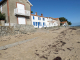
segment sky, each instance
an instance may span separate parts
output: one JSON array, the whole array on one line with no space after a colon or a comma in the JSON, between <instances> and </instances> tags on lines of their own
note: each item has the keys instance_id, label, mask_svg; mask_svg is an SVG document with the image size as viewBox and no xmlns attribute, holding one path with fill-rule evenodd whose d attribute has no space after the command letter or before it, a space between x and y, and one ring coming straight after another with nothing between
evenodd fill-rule
<instances>
[{"instance_id":1,"label":"sky","mask_svg":"<svg viewBox=\"0 0 80 60\"><path fill-rule=\"evenodd\" d=\"M72 25L80 25L80 0L28 0L32 3L33 7L32 5L31 9L33 12L34 15L36 11L38 15L42 15L40 14L42 13L44 17L51 17L56 18L65 17L68 21L72 22Z\"/></svg>"}]
</instances>

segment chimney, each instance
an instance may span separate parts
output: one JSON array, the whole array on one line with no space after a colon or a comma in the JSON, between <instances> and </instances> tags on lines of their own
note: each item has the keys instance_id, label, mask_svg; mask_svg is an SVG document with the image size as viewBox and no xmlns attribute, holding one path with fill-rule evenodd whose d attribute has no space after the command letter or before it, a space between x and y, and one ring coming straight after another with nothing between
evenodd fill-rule
<instances>
[{"instance_id":1,"label":"chimney","mask_svg":"<svg viewBox=\"0 0 80 60\"><path fill-rule=\"evenodd\" d=\"M34 14L37 15L37 12Z\"/></svg>"},{"instance_id":2,"label":"chimney","mask_svg":"<svg viewBox=\"0 0 80 60\"><path fill-rule=\"evenodd\" d=\"M40 15L43 17L43 14Z\"/></svg>"}]
</instances>

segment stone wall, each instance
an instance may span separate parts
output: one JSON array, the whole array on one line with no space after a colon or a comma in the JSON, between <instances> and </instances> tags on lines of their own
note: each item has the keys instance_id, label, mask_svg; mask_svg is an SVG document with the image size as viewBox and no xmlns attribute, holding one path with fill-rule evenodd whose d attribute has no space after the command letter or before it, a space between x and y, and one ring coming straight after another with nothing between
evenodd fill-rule
<instances>
[{"instance_id":1,"label":"stone wall","mask_svg":"<svg viewBox=\"0 0 80 60\"><path fill-rule=\"evenodd\" d=\"M15 23L14 28L15 32L23 34L26 34L28 32L35 32L36 29L35 29L33 25L21 25L17 24L17 26Z\"/></svg>"},{"instance_id":2,"label":"stone wall","mask_svg":"<svg viewBox=\"0 0 80 60\"><path fill-rule=\"evenodd\" d=\"M0 36L2 36L13 35L14 33L14 28L13 27L5 26L0 26Z\"/></svg>"},{"instance_id":3,"label":"stone wall","mask_svg":"<svg viewBox=\"0 0 80 60\"><path fill-rule=\"evenodd\" d=\"M35 32L37 30L33 27L35 26L29 25L17 25L19 24L12 26L11 27L7 26L0 26L0 36L5 36L18 34L27 34L29 32Z\"/></svg>"},{"instance_id":4,"label":"stone wall","mask_svg":"<svg viewBox=\"0 0 80 60\"><path fill-rule=\"evenodd\" d=\"M0 20L0 26L4 26L5 25L5 21L4 20Z\"/></svg>"}]
</instances>

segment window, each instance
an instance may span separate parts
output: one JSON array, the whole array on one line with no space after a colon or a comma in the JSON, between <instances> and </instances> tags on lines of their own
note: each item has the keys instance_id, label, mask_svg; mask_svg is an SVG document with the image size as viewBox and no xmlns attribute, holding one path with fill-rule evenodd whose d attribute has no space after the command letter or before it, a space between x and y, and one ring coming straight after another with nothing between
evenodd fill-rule
<instances>
[{"instance_id":1,"label":"window","mask_svg":"<svg viewBox=\"0 0 80 60\"><path fill-rule=\"evenodd\" d=\"M33 25L36 26L37 26L37 22L33 22Z\"/></svg>"},{"instance_id":2,"label":"window","mask_svg":"<svg viewBox=\"0 0 80 60\"><path fill-rule=\"evenodd\" d=\"M34 17L33 15L33 19L34 21Z\"/></svg>"},{"instance_id":3,"label":"window","mask_svg":"<svg viewBox=\"0 0 80 60\"><path fill-rule=\"evenodd\" d=\"M36 21L36 25L37 27L37 23Z\"/></svg>"},{"instance_id":4,"label":"window","mask_svg":"<svg viewBox=\"0 0 80 60\"><path fill-rule=\"evenodd\" d=\"M38 19L39 21L39 16Z\"/></svg>"},{"instance_id":5,"label":"window","mask_svg":"<svg viewBox=\"0 0 80 60\"><path fill-rule=\"evenodd\" d=\"M38 17L38 20L41 20L41 17Z\"/></svg>"},{"instance_id":6,"label":"window","mask_svg":"<svg viewBox=\"0 0 80 60\"><path fill-rule=\"evenodd\" d=\"M46 26L46 24L47 23L43 22L43 26Z\"/></svg>"},{"instance_id":7,"label":"window","mask_svg":"<svg viewBox=\"0 0 80 60\"><path fill-rule=\"evenodd\" d=\"M33 23L34 27L36 23L34 21Z\"/></svg>"},{"instance_id":8,"label":"window","mask_svg":"<svg viewBox=\"0 0 80 60\"><path fill-rule=\"evenodd\" d=\"M42 23L40 21L40 26L42 26Z\"/></svg>"},{"instance_id":9,"label":"window","mask_svg":"<svg viewBox=\"0 0 80 60\"><path fill-rule=\"evenodd\" d=\"M45 18L43 18L43 21L45 21Z\"/></svg>"},{"instance_id":10,"label":"window","mask_svg":"<svg viewBox=\"0 0 80 60\"><path fill-rule=\"evenodd\" d=\"M41 21L41 16L40 19Z\"/></svg>"}]
</instances>

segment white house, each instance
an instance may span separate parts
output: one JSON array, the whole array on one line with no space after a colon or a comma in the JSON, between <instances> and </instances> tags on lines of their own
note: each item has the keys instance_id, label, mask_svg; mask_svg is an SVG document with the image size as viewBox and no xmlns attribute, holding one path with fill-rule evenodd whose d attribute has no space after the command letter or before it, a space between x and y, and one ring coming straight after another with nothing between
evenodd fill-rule
<instances>
[{"instance_id":1,"label":"white house","mask_svg":"<svg viewBox=\"0 0 80 60\"><path fill-rule=\"evenodd\" d=\"M59 18L52 18L54 22L54 26L60 26L60 22Z\"/></svg>"},{"instance_id":2,"label":"white house","mask_svg":"<svg viewBox=\"0 0 80 60\"><path fill-rule=\"evenodd\" d=\"M47 27L52 27L53 26L53 22L51 17L48 17L47 22Z\"/></svg>"},{"instance_id":3,"label":"white house","mask_svg":"<svg viewBox=\"0 0 80 60\"><path fill-rule=\"evenodd\" d=\"M44 15L42 13L41 16L37 15L37 11L34 16L34 14L31 14L32 26L33 24L35 28L38 28L47 27L47 23L46 25L47 22L47 18L42 16Z\"/></svg>"},{"instance_id":4,"label":"white house","mask_svg":"<svg viewBox=\"0 0 80 60\"><path fill-rule=\"evenodd\" d=\"M49 17L47 20L47 27L49 27L60 26L60 23L59 18L55 18Z\"/></svg>"},{"instance_id":5,"label":"white house","mask_svg":"<svg viewBox=\"0 0 80 60\"><path fill-rule=\"evenodd\" d=\"M63 21L65 22L61 22L62 26L68 26L68 25L67 21Z\"/></svg>"}]
</instances>

